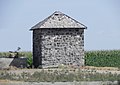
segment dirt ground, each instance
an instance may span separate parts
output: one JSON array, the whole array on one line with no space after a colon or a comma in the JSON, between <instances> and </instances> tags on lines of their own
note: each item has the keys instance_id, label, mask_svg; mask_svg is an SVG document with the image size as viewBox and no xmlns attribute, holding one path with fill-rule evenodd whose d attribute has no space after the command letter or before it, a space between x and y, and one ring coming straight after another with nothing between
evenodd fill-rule
<instances>
[{"instance_id":1,"label":"dirt ground","mask_svg":"<svg viewBox=\"0 0 120 85\"><path fill-rule=\"evenodd\" d=\"M88 81L74 82L76 81L70 82L30 82L16 81L2 80L0 80L0 85L120 85L120 83L117 81Z\"/></svg>"}]
</instances>

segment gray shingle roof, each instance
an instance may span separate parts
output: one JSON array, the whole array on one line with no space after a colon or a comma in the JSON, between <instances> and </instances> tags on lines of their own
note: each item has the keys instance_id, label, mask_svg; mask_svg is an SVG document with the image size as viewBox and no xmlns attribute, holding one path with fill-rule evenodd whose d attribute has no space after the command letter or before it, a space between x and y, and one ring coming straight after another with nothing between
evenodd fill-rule
<instances>
[{"instance_id":1,"label":"gray shingle roof","mask_svg":"<svg viewBox=\"0 0 120 85\"><path fill-rule=\"evenodd\" d=\"M47 18L37 24L30 29L31 30L42 28L82 28L86 29L87 27L74 19L70 17L65 14L61 13L63 12L55 11L54 13Z\"/></svg>"}]
</instances>

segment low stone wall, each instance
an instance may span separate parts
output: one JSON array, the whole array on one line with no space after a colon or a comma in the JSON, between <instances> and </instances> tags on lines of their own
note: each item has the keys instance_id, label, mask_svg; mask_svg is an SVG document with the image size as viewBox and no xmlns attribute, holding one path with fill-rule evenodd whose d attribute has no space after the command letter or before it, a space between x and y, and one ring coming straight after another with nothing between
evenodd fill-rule
<instances>
[{"instance_id":1,"label":"low stone wall","mask_svg":"<svg viewBox=\"0 0 120 85\"><path fill-rule=\"evenodd\" d=\"M38 82L40 83L36 82L21 82L17 81L19 82L13 81L5 82L4 80L4 82L0 82L0 85L119 85L119 82L117 81L112 81L114 82L110 81L93 81L85 82L87 81L77 82L53 82L55 83L49 82Z\"/></svg>"},{"instance_id":2,"label":"low stone wall","mask_svg":"<svg viewBox=\"0 0 120 85\"><path fill-rule=\"evenodd\" d=\"M10 67L8 66L14 66L19 68L23 68L27 67L27 58L0 58L0 69L5 69Z\"/></svg>"}]
</instances>

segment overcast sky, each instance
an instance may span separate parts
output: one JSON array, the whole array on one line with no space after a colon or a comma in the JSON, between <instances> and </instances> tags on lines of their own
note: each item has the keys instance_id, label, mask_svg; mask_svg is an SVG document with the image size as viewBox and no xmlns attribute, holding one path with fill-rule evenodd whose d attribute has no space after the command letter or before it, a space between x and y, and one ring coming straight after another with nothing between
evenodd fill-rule
<instances>
[{"instance_id":1,"label":"overcast sky","mask_svg":"<svg viewBox=\"0 0 120 85\"><path fill-rule=\"evenodd\" d=\"M17 49L17 47L21 47L21 50L24 51L32 51L32 32L28 30L30 29L30 28L50 15L55 11L60 11L66 14L80 22L87 26L88 28L89 29L85 30L85 50L99 50L120 49L120 0L0 0L0 51L8 51L12 50L13 51Z\"/></svg>"}]
</instances>

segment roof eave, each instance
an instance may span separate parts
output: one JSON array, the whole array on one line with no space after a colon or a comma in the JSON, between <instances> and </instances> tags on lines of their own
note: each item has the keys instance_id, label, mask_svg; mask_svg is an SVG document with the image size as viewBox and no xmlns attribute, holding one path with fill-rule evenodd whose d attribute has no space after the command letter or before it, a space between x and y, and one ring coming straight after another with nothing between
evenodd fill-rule
<instances>
[{"instance_id":1,"label":"roof eave","mask_svg":"<svg viewBox=\"0 0 120 85\"><path fill-rule=\"evenodd\" d=\"M82 29L87 29L87 27L76 27L78 28L74 27L68 27L66 28L71 28ZM34 30L43 29L47 29L45 28L31 28L30 31ZM54 28L52 29L56 29L58 28ZM60 28L63 29L65 28Z\"/></svg>"}]
</instances>

